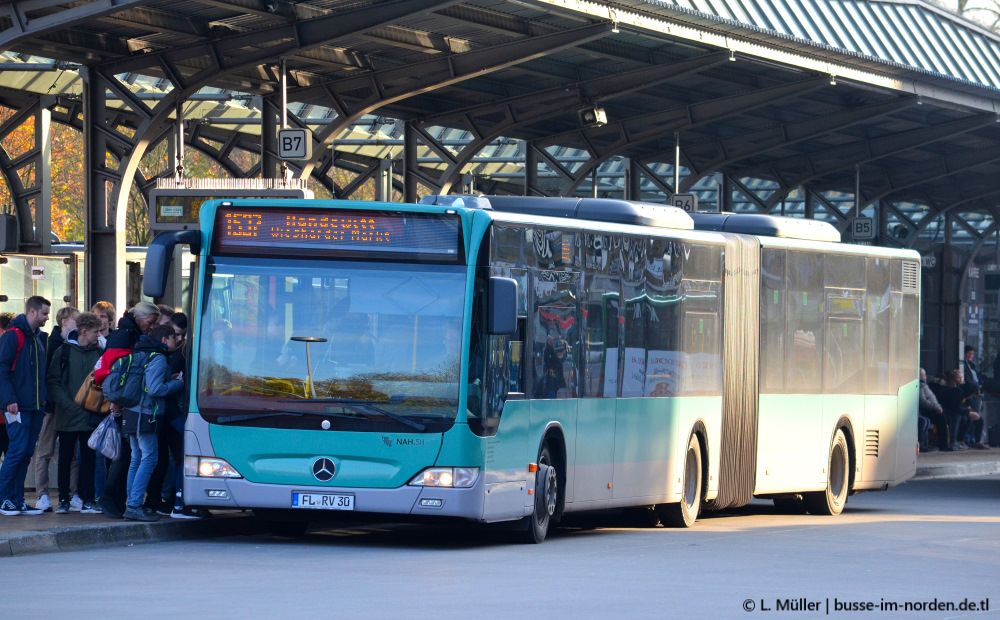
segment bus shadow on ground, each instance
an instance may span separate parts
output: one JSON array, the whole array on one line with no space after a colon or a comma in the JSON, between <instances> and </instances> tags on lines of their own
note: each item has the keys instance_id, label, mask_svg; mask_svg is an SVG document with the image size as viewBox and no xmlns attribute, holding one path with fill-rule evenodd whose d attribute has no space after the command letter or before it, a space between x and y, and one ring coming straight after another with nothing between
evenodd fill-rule
<instances>
[{"instance_id":1,"label":"bus shadow on ground","mask_svg":"<svg viewBox=\"0 0 1000 620\"><path fill-rule=\"evenodd\" d=\"M383 516L374 515L368 518L358 516L317 524L302 538L266 537L275 544L299 544L304 541L318 545L372 547L408 547L418 549L457 550L519 544L519 534L511 523L486 525L461 521L387 522ZM933 494L955 499L995 502L1000 498L1000 475L982 478L932 479L916 480L881 493L863 493L850 497L841 517L846 525L852 516L891 515L924 515L938 512L940 507L926 505L928 488ZM553 540L571 538L575 535L616 535L653 530L685 530L651 522L647 509L612 509L565 514L558 528L550 529L549 538ZM807 522L818 517L802 512L780 511L770 500L756 499L744 506L715 511L703 510L691 530L697 531L699 523L708 524L726 519L800 517ZM904 495L907 502L883 502L891 495Z\"/></svg>"}]
</instances>

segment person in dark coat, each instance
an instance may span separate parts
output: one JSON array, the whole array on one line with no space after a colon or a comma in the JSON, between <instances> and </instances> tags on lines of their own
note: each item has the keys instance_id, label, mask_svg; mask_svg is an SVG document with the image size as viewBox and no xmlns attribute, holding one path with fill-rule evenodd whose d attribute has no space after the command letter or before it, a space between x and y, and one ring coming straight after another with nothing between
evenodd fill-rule
<instances>
[{"instance_id":1,"label":"person in dark coat","mask_svg":"<svg viewBox=\"0 0 1000 620\"><path fill-rule=\"evenodd\" d=\"M49 473L50 465L56 455L56 431L54 425L54 405L51 398L46 407L45 414L32 462L31 469L34 473L35 485L37 496L36 507L50 513L53 507L48 494L50 486ZM80 313L77 308L69 306L58 309L55 318L56 324L47 337L46 348L46 368L51 368L54 353L65 341L65 337L76 329L76 318ZM76 497L75 508L78 512L82 506L82 501ZM71 457L74 467L74 474L76 474L75 459ZM72 486L75 493L76 487L75 480Z\"/></svg>"},{"instance_id":2,"label":"person in dark coat","mask_svg":"<svg viewBox=\"0 0 1000 620\"><path fill-rule=\"evenodd\" d=\"M6 516L42 514L40 510L24 501L24 484L27 471L43 421L45 404L48 398L45 382L45 347L40 335L40 328L48 321L51 305L47 299L33 295L26 300L25 313L16 317L0 339L0 405L3 409L9 437L8 451L0 471L0 513Z\"/></svg>"},{"instance_id":3,"label":"person in dark coat","mask_svg":"<svg viewBox=\"0 0 1000 620\"><path fill-rule=\"evenodd\" d=\"M919 375L920 379L919 390L919 415L928 418L935 427L937 431L938 449L942 451L951 451L950 430L941 405L927 383L926 371L921 367Z\"/></svg>"},{"instance_id":4,"label":"person in dark coat","mask_svg":"<svg viewBox=\"0 0 1000 620\"><path fill-rule=\"evenodd\" d=\"M85 410L75 402L75 396L102 354L98 344L102 322L95 314L89 312L78 315L76 332L69 332L67 339L59 348L47 370L47 385L54 404L54 427L59 439L58 479L59 499L55 512L61 514L69 513L71 508L70 478L70 464L79 446L80 462L78 482L82 513L96 514L102 512L95 502L95 471L96 453L88 445L88 439L100 420L99 412ZM65 364L60 363L65 357Z\"/></svg>"},{"instance_id":5,"label":"person in dark coat","mask_svg":"<svg viewBox=\"0 0 1000 620\"><path fill-rule=\"evenodd\" d=\"M130 353L143 334L147 334L156 323L160 312L154 303L140 301L135 307L125 312L119 321L116 329L109 334L107 341L107 347L94 370L95 383L100 383L106 377L114 361ZM119 459L110 463L100 499L100 507L106 516L118 519L122 518L126 505L126 479L131 459L130 443L126 438L121 445L121 453ZM112 411L116 411L118 407L112 404Z\"/></svg>"}]
</instances>

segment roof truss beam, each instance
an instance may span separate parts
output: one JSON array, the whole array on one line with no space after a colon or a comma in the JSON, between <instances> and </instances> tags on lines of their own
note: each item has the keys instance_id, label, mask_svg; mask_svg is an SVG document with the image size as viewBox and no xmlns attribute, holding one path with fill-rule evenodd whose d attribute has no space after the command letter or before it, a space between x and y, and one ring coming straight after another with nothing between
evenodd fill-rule
<instances>
[{"instance_id":1,"label":"roof truss beam","mask_svg":"<svg viewBox=\"0 0 1000 620\"><path fill-rule=\"evenodd\" d=\"M682 182L680 191L686 191L704 176L748 158L762 155L774 149L781 148L847 128L866 121L873 120L909 107L916 104L916 98L905 98L878 104L851 109L829 115L787 123L717 141L712 146L721 152L722 156L701 166L705 174L690 176ZM701 150L700 146L694 149Z\"/></svg>"},{"instance_id":2,"label":"roof truss beam","mask_svg":"<svg viewBox=\"0 0 1000 620\"><path fill-rule=\"evenodd\" d=\"M308 175L327 147L354 122L362 116L382 106L478 76L493 72L606 35L612 28L611 22L600 22L578 28L441 58L436 58L397 68L338 81L319 87L294 91L290 96L301 99L304 92L314 96L324 93L346 113L315 136L314 159L303 167L303 174ZM351 91L368 91L368 95L351 106L339 95Z\"/></svg>"}]
</instances>

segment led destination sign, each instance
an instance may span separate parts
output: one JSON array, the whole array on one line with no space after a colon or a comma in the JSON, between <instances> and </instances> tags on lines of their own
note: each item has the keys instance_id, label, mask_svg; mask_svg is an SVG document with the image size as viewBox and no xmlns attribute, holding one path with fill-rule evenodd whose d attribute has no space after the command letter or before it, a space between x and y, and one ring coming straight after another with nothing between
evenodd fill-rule
<instances>
[{"instance_id":1,"label":"led destination sign","mask_svg":"<svg viewBox=\"0 0 1000 620\"><path fill-rule=\"evenodd\" d=\"M437 260L456 261L460 256L459 218L452 216L444 216L439 214L311 209L242 208L225 206L217 211L214 248L221 253L262 254L276 251L283 254L329 254L360 253L393 258L402 255L419 255Z\"/></svg>"}]
</instances>

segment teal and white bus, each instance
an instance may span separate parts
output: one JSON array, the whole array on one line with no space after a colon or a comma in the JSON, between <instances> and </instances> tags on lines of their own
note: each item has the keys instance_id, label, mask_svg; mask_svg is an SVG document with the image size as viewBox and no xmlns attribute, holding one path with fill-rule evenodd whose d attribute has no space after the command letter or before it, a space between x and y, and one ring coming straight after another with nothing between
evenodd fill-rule
<instances>
[{"instance_id":1,"label":"teal and white bus","mask_svg":"<svg viewBox=\"0 0 1000 620\"><path fill-rule=\"evenodd\" d=\"M511 523L530 542L540 542L565 513L624 507L670 526L691 526L701 511L745 505L755 497L772 499L779 508L838 515L851 493L889 488L916 471L920 260L915 252L843 244L830 224L758 215L688 214L672 207L616 200L563 198L431 196L416 204L254 199L205 202L199 230L164 233L155 239L146 258L146 293L157 297L176 243L189 244L195 254L190 405L185 434L184 498L193 507L254 510L277 533L294 534L335 511Z\"/></svg>"}]
</instances>

